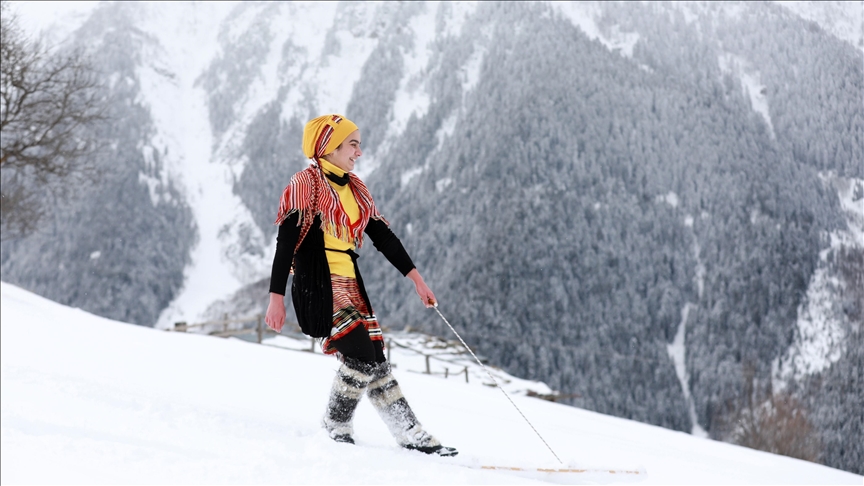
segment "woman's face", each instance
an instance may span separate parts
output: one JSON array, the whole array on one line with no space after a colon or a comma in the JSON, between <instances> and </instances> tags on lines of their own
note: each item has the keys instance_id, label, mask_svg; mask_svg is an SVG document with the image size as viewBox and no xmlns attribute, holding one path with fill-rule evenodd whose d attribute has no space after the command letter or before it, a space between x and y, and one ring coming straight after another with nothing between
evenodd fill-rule
<instances>
[{"instance_id":1,"label":"woman's face","mask_svg":"<svg viewBox=\"0 0 864 486\"><path fill-rule=\"evenodd\" d=\"M362 155L362 151L360 147L361 143L361 136L359 130L354 130L334 152L323 157L337 167L347 172L352 171L358 158Z\"/></svg>"}]
</instances>

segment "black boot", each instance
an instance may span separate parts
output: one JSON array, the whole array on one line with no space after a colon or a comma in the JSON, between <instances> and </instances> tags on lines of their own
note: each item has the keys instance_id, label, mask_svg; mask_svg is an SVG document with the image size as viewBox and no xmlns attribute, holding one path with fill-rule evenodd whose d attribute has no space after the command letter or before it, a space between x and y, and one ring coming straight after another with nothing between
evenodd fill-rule
<instances>
[{"instance_id":1,"label":"black boot","mask_svg":"<svg viewBox=\"0 0 864 486\"><path fill-rule=\"evenodd\" d=\"M410 445L411 444L402 446L406 449L418 451L423 453L433 455L431 454L447 457L458 455L458 451L454 448L440 445L427 447Z\"/></svg>"},{"instance_id":2,"label":"black boot","mask_svg":"<svg viewBox=\"0 0 864 486\"><path fill-rule=\"evenodd\" d=\"M373 376L372 374L377 365L370 363L366 363L349 357L345 357L342 365L338 371L332 386L327 411L323 420L323 425L332 439L338 442L354 444L353 436L353 416L357 406Z\"/></svg>"},{"instance_id":3,"label":"black boot","mask_svg":"<svg viewBox=\"0 0 864 486\"><path fill-rule=\"evenodd\" d=\"M347 434L342 434L340 435L332 435L331 437L334 441L342 443L355 444L355 442L352 436Z\"/></svg>"}]
</instances>

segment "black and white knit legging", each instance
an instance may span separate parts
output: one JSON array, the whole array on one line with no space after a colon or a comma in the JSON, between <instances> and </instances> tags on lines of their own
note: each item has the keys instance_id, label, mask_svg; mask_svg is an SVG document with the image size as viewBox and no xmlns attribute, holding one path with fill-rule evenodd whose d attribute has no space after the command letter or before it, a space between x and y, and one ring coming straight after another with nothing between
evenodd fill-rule
<instances>
[{"instance_id":1,"label":"black and white knit legging","mask_svg":"<svg viewBox=\"0 0 864 486\"><path fill-rule=\"evenodd\" d=\"M353 435L353 416L357 406L364 393L369 395L370 401L387 426L396 441L402 446L433 447L441 444L435 438L424 430L411 409L391 371L389 363L368 363L345 356L334 380L326 414L324 418L324 426L332 438Z\"/></svg>"}]
</instances>

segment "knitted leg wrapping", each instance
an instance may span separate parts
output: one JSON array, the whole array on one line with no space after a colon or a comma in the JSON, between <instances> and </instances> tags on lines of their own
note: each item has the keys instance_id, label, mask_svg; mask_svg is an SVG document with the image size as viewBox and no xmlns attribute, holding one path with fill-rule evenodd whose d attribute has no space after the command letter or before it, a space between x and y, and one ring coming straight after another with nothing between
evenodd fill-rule
<instances>
[{"instance_id":1,"label":"knitted leg wrapping","mask_svg":"<svg viewBox=\"0 0 864 486\"><path fill-rule=\"evenodd\" d=\"M357 406L372 377L372 373L376 367L376 365L345 357L342 365L339 369L334 379L326 413L324 417L323 424L331 438L353 435L353 417Z\"/></svg>"},{"instance_id":2,"label":"knitted leg wrapping","mask_svg":"<svg viewBox=\"0 0 864 486\"><path fill-rule=\"evenodd\" d=\"M374 372L372 380L369 384L367 392L371 402L389 429L392 435L401 446L433 447L440 445L437 439L423 429L402 393L398 383L392 375L389 363L379 363Z\"/></svg>"}]
</instances>

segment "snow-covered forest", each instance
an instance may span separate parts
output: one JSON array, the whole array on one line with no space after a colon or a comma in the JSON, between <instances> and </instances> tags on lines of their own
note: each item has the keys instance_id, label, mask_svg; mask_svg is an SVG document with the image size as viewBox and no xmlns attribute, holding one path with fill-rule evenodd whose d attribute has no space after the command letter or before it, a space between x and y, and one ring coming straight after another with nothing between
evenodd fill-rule
<instances>
[{"instance_id":1,"label":"snow-covered forest","mask_svg":"<svg viewBox=\"0 0 864 486\"><path fill-rule=\"evenodd\" d=\"M515 376L545 382L585 409L811 460L859 474L864 473L864 160L864 67L860 2L832 2L831 8L801 3L421 2L385 3L119 3L100 3L51 23L33 7L15 3L22 18L60 44L86 48L103 74L112 122L96 134L108 147L94 157L100 177L60 200L36 233L1 244L2 279L59 302L122 321L163 328L224 315L251 315L265 308L279 195L292 174L306 165L299 147L304 122L322 113L341 112L362 127L364 152L357 169L441 303L440 308L477 351ZM370 245L359 261L380 322L446 336L448 329L416 303L411 286Z\"/></svg>"}]
</instances>

